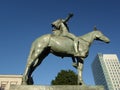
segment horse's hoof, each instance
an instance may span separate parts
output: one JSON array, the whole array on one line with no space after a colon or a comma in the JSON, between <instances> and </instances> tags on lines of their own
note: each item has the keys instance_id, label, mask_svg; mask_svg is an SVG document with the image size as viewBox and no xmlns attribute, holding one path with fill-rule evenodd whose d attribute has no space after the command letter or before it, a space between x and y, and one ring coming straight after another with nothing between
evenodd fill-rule
<instances>
[{"instance_id":1,"label":"horse's hoof","mask_svg":"<svg viewBox=\"0 0 120 90\"><path fill-rule=\"evenodd\" d=\"M22 81L22 85L28 85L26 81Z\"/></svg>"},{"instance_id":2,"label":"horse's hoof","mask_svg":"<svg viewBox=\"0 0 120 90\"><path fill-rule=\"evenodd\" d=\"M82 85L81 81L79 84L80 85Z\"/></svg>"},{"instance_id":3,"label":"horse's hoof","mask_svg":"<svg viewBox=\"0 0 120 90\"><path fill-rule=\"evenodd\" d=\"M28 79L28 77L23 75L22 81L22 85L28 85L27 81Z\"/></svg>"},{"instance_id":4,"label":"horse's hoof","mask_svg":"<svg viewBox=\"0 0 120 90\"><path fill-rule=\"evenodd\" d=\"M78 83L78 85L82 85L82 86L86 84L82 81Z\"/></svg>"},{"instance_id":5,"label":"horse's hoof","mask_svg":"<svg viewBox=\"0 0 120 90\"><path fill-rule=\"evenodd\" d=\"M81 85L84 86L85 84L81 82L77 85Z\"/></svg>"}]
</instances>

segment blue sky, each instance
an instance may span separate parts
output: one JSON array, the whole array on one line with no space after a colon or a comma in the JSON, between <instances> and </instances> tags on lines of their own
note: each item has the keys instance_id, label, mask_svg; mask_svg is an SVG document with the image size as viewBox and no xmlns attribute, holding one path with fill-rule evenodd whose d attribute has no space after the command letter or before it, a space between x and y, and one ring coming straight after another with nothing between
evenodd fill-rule
<instances>
[{"instance_id":1,"label":"blue sky","mask_svg":"<svg viewBox=\"0 0 120 90\"><path fill-rule=\"evenodd\" d=\"M120 1L118 0L57 0L5 0L1 0L0 3L0 74L22 74L24 71L31 44L36 38L42 35L47 34L52 32L51 23L57 19L60 18L66 18L66 17L70 12L74 13L74 17L70 20L68 24L70 29L70 32L76 34L74 35L79 36L87 33L93 30L94 25L96 25L98 29L100 29L104 34L110 38L111 42L110 44L100 43L102 42L95 41L90 48L89 56L85 59L85 62L83 74L83 78L86 84L90 85L94 85L94 82L92 73L91 68L91 64L93 61L95 57L98 52L107 54L111 53L116 54L120 57L120 45L119 41L120 29ZM66 70L70 69L77 73L76 69L75 69L71 66L72 62L71 58L63 58L57 57L51 54L49 56L45 58L41 65L37 68L33 74L35 84L49 85L52 79L54 79L58 72L63 69Z\"/></svg>"}]
</instances>

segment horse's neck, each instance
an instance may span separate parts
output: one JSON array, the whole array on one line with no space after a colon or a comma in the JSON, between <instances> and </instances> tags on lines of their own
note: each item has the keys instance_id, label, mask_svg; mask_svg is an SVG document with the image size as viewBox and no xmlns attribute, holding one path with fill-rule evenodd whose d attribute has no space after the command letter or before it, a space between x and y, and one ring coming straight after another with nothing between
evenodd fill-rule
<instances>
[{"instance_id":1,"label":"horse's neck","mask_svg":"<svg viewBox=\"0 0 120 90\"><path fill-rule=\"evenodd\" d=\"M80 38L87 42L89 42L90 45L94 40L96 38L95 35L94 31L91 32L82 36L80 36Z\"/></svg>"}]
</instances>

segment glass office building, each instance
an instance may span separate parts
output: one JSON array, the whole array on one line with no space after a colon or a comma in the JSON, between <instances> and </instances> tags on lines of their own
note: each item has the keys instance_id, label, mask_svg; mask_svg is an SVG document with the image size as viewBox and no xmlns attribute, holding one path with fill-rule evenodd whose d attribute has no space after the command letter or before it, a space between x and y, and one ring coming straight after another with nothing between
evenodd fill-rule
<instances>
[{"instance_id":1,"label":"glass office building","mask_svg":"<svg viewBox=\"0 0 120 90\"><path fill-rule=\"evenodd\" d=\"M119 62L118 58L116 54L103 54L99 53L95 58L95 60L93 62L91 66L92 66L92 68L94 79L96 85L103 85L105 88L105 90L120 90L120 60Z\"/></svg>"}]
</instances>

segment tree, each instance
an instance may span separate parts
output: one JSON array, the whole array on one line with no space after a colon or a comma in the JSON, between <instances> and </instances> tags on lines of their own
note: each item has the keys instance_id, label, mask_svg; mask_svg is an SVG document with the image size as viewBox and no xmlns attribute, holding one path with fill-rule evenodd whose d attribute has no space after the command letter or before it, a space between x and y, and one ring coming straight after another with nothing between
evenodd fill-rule
<instances>
[{"instance_id":1,"label":"tree","mask_svg":"<svg viewBox=\"0 0 120 90\"><path fill-rule=\"evenodd\" d=\"M57 75L55 78L55 80L52 80L51 83L53 85L77 85L77 74L71 70L61 70Z\"/></svg>"}]
</instances>

